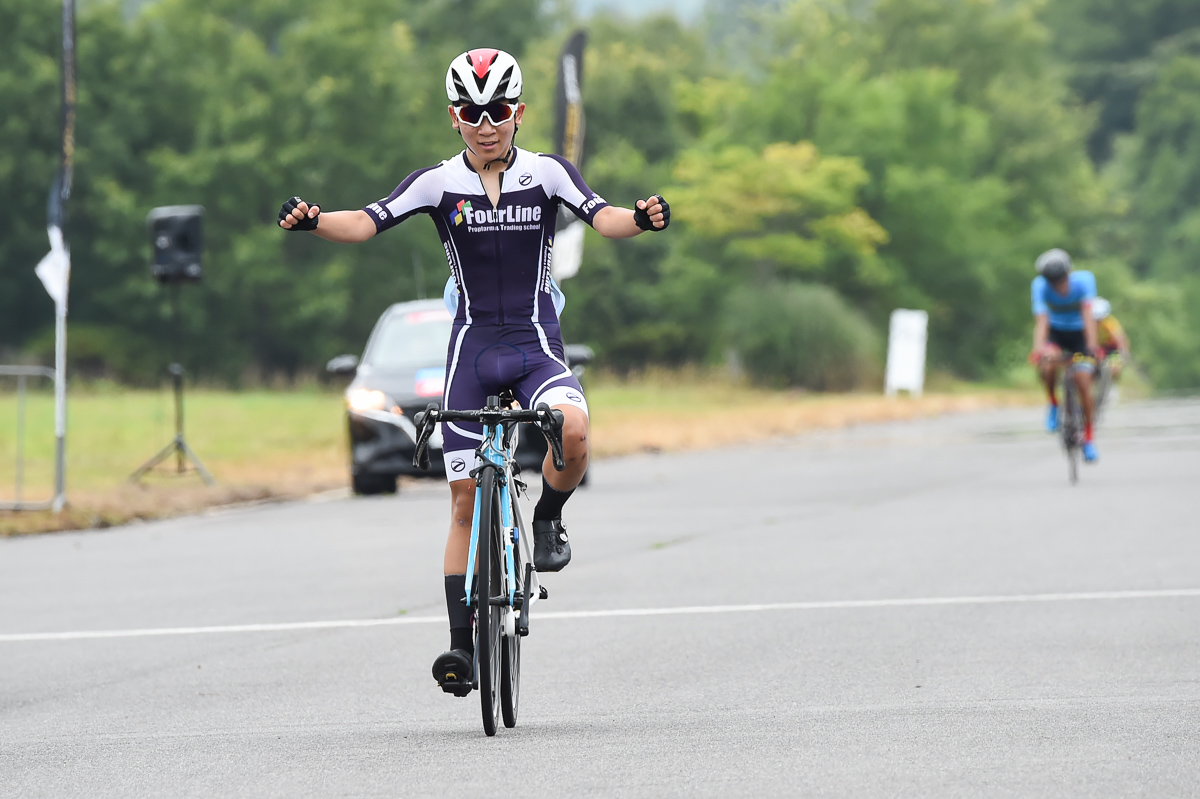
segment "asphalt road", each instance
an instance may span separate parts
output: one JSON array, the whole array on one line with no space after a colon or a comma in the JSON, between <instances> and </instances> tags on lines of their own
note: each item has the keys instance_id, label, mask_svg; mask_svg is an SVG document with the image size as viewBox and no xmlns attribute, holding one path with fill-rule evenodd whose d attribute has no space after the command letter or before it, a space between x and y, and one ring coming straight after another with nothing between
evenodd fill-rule
<instances>
[{"instance_id":1,"label":"asphalt road","mask_svg":"<svg viewBox=\"0 0 1200 799\"><path fill-rule=\"evenodd\" d=\"M1099 439L1102 461L1069 488L1065 461L1031 409L820 434L756 447L603 461L567 509L576 562L546 580L552 597L538 606L524 650L520 725L489 740L482 735L477 698L455 699L436 689L429 666L447 644L440 572L447 489L429 482L392 499L336 499L250 508L104 531L0 541L0 797L667 796L1087 796L1198 796L1200 787L1200 403L1177 401L1115 407Z\"/></svg>"}]
</instances>

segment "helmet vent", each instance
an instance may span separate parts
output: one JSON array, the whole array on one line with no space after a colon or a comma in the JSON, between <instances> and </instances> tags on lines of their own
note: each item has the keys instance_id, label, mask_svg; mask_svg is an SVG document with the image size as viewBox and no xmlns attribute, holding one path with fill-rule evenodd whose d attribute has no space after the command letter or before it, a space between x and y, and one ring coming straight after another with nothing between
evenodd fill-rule
<instances>
[{"instance_id":1,"label":"helmet vent","mask_svg":"<svg viewBox=\"0 0 1200 799\"><path fill-rule=\"evenodd\" d=\"M493 100L501 100L507 98L507 94L513 71L511 66L505 73L498 85L493 97Z\"/></svg>"},{"instance_id":2,"label":"helmet vent","mask_svg":"<svg viewBox=\"0 0 1200 799\"><path fill-rule=\"evenodd\" d=\"M453 79L456 92L457 92L459 101L468 103L471 102L471 96L467 89L458 75L454 75Z\"/></svg>"}]
</instances>

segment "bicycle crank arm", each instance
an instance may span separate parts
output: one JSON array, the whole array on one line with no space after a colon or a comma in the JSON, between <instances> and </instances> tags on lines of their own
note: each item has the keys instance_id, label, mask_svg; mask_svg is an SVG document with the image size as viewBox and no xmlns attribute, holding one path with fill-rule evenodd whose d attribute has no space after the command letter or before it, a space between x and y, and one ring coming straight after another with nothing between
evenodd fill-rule
<instances>
[{"instance_id":1,"label":"bicycle crank arm","mask_svg":"<svg viewBox=\"0 0 1200 799\"><path fill-rule=\"evenodd\" d=\"M521 601L521 612L517 622L517 634L522 637L529 635L529 610L532 605L531 599L532 571L533 568L531 563L526 563Z\"/></svg>"}]
</instances>

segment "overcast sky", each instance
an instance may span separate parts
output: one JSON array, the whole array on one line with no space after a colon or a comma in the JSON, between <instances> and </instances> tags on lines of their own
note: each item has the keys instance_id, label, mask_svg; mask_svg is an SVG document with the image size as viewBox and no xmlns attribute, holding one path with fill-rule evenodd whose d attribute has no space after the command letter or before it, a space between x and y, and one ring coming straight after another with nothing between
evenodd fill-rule
<instances>
[{"instance_id":1,"label":"overcast sky","mask_svg":"<svg viewBox=\"0 0 1200 799\"><path fill-rule=\"evenodd\" d=\"M576 6L580 14L587 15L597 10L614 10L635 16L653 13L663 10L674 10L682 19L691 20L699 16L704 4L704 0L648 0L575 0Z\"/></svg>"}]
</instances>

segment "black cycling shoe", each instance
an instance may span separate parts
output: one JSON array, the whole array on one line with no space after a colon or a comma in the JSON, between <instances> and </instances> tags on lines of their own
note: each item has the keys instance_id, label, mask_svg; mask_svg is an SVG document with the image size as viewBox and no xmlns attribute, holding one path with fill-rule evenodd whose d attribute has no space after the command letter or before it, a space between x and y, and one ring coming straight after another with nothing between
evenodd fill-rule
<instances>
[{"instance_id":1,"label":"black cycling shoe","mask_svg":"<svg viewBox=\"0 0 1200 799\"><path fill-rule=\"evenodd\" d=\"M566 530L559 518L551 520L533 520L534 548L534 565L538 572L558 572L571 561L571 550Z\"/></svg>"},{"instance_id":2,"label":"black cycling shoe","mask_svg":"<svg viewBox=\"0 0 1200 799\"><path fill-rule=\"evenodd\" d=\"M465 651L456 649L445 652L436 659L433 668L433 676L444 692L451 693L459 697L466 697L472 690L472 675L473 665L471 655Z\"/></svg>"}]
</instances>

